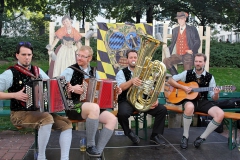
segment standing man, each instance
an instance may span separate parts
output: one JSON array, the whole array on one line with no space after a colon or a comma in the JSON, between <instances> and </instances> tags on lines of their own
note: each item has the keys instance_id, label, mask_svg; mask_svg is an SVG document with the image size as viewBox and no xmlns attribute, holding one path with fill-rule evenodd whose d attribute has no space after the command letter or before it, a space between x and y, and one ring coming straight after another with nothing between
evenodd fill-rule
<instances>
[{"instance_id":1,"label":"standing man","mask_svg":"<svg viewBox=\"0 0 240 160\"><path fill-rule=\"evenodd\" d=\"M172 41L170 46L165 48L165 54L166 58L163 61L169 71L172 75L174 75L179 74L174 66L174 65L179 63L182 62L184 67L184 70L188 70L192 69L193 65L193 59L195 54L198 53L198 50L200 46L200 40L199 35L197 30L194 26L190 26L186 24L186 21L189 15L185 12L177 12L177 16L176 18L178 21L179 26L173 29L172 36ZM175 53L177 54L172 54Z\"/></svg>"},{"instance_id":2,"label":"standing man","mask_svg":"<svg viewBox=\"0 0 240 160\"><path fill-rule=\"evenodd\" d=\"M113 114L108 111L101 111L100 113L100 108L98 104L94 103L86 102L82 103L81 101L80 106L81 111L78 114L75 110L66 111L67 116L71 119L86 119L86 125L87 145L87 149L86 151L89 156L96 157L101 157L104 148L111 137L114 129L117 122L117 118ZM77 53L77 63L64 70L61 76L65 76L67 82L71 82L68 87L68 91L71 92L72 99L79 102L80 96L83 92L82 84L84 79L89 78L87 75L81 72L84 72L91 76L95 76L95 72L91 66L90 68L90 61L92 60L93 52L92 48L88 46L81 46ZM99 135L97 146L95 143L95 137L99 122L105 124ZM118 91L121 93L121 90ZM73 66L74 68L70 68Z\"/></svg>"},{"instance_id":3,"label":"standing man","mask_svg":"<svg viewBox=\"0 0 240 160\"><path fill-rule=\"evenodd\" d=\"M116 76L116 80L118 84L118 86L122 89L123 93L119 95L118 102L118 121L122 127L124 131L124 133L133 143L138 144L140 141L139 137L133 133L131 129L129 127L129 123L128 119L132 114L135 110L135 109L127 100L127 93L130 87L134 85L139 87L142 83L142 81L137 77L131 79L132 76L135 68L135 66L137 59L137 51L133 50L128 50L126 54L128 65L129 66L119 71ZM164 131L165 119L166 114L167 112L166 108L162 105L160 105L157 100L152 106L150 110L146 112L154 117L155 117L152 134L151 133L150 141L156 144L160 144L164 145L165 143L158 134L162 135Z\"/></svg>"},{"instance_id":4,"label":"standing man","mask_svg":"<svg viewBox=\"0 0 240 160\"><path fill-rule=\"evenodd\" d=\"M7 70L0 75L0 99L11 99L11 103L10 107L11 111L10 119L13 125L27 128L31 128L38 129L38 151L39 151L37 159L40 160L45 160L46 158L45 153L47 144L49 140L51 129L58 129L62 131L60 135L59 141L61 150L61 160L69 160L69 153L72 137L72 123L64 117L59 116L55 114L50 114L46 112L41 112L37 110L33 111L29 111L25 106L28 99L28 95L24 92L25 88L25 84L33 78L49 79L49 78L44 71L36 66L31 65L32 58L33 54L33 48L30 42L20 42L16 48L16 57L18 61L17 65L12 66ZM8 93L3 91L8 90Z\"/></svg>"},{"instance_id":5,"label":"standing man","mask_svg":"<svg viewBox=\"0 0 240 160\"><path fill-rule=\"evenodd\" d=\"M188 146L189 130L192 120L192 117L194 112L201 112L206 113L213 117L212 121L209 123L205 131L198 137L196 139L193 144L197 148L199 148L202 142L205 141L209 134L213 132L221 123L224 117L224 111L217 106L216 106L210 101L207 99L208 95L208 91L204 91L206 92L201 92L197 98L193 100L184 100L182 103L184 111L183 116L183 137L181 141L180 147L185 150ZM177 88L184 90L186 93L190 93L192 89L193 88L183 85L182 85L176 82L182 80L180 81L187 83L194 81L198 83L199 87L215 87L213 91L209 91L210 96L214 101L218 100L219 96L220 89L216 87L216 85L215 80L213 75L207 72L204 68L207 58L204 54L200 53L195 54L194 64L195 68L190 70L184 71L178 75L174 75L173 77L168 80L168 83L174 87Z\"/></svg>"}]
</instances>

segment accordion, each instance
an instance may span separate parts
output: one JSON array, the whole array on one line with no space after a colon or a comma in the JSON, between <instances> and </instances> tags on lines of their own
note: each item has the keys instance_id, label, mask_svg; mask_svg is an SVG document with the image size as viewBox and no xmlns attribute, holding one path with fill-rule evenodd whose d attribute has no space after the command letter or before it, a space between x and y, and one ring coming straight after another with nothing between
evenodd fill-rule
<instances>
[{"instance_id":1,"label":"accordion","mask_svg":"<svg viewBox=\"0 0 240 160\"><path fill-rule=\"evenodd\" d=\"M117 106L117 101L118 97L117 90L117 82L113 80L103 79L105 80L98 80L94 78L91 78L83 80L83 84L82 84L84 92L82 93L80 97L80 101L84 102L88 102L97 103L100 107L100 109L116 108Z\"/></svg>"},{"instance_id":2,"label":"accordion","mask_svg":"<svg viewBox=\"0 0 240 160\"><path fill-rule=\"evenodd\" d=\"M28 93L29 98L26 103L26 106L27 110L38 110L38 109L42 112L47 112L51 113L58 112L65 110L68 110L74 107L73 101L69 98L69 95L67 91L67 83L64 77L56 77L56 78L45 80L41 80L39 79L33 80L27 83L25 87L26 89L25 91L27 95Z\"/></svg>"}]
</instances>

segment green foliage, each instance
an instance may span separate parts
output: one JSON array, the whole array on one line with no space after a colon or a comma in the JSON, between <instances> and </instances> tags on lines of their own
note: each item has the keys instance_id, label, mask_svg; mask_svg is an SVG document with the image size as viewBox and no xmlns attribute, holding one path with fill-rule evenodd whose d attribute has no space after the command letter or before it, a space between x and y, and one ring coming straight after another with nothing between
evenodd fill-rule
<instances>
[{"instance_id":1,"label":"green foliage","mask_svg":"<svg viewBox=\"0 0 240 160\"><path fill-rule=\"evenodd\" d=\"M101 3L105 10L105 11L102 15L109 19L110 18L116 19L117 22L123 22L127 21L132 22L135 16L137 20L135 22L139 19L144 15L146 15L146 20L148 23L153 21L151 20L154 18L159 21L170 20L174 23L176 20L176 12L183 11L187 12L191 15L191 19L189 19L190 23L197 26L199 25L204 26L217 23L226 25L228 29L233 27L239 30L240 22L240 18L238 14L240 11L240 1L215 0L203 0L199 1L193 0L186 0L182 1L178 0L158 0L160 1L152 0L123 0L119 1L107 0L101 0Z\"/></svg>"},{"instance_id":2,"label":"green foliage","mask_svg":"<svg viewBox=\"0 0 240 160\"><path fill-rule=\"evenodd\" d=\"M18 37L11 38L9 37L0 37L0 59L4 59L11 62L15 59L15 48L18 43L22 41L27 41L32 43L34 49L34 53L33 60L38 60L47 61L48 63L49 57L46 48L45 48L48 43L48 36L49 35L45 34L41 36L40 36ZM210 67L229 67L240 68L240 64L237 59L240 59L240 43L236 43L232 44L229 43L219 42L212 40L210 46ZM93 49L94 53L93 58L94 62L97 58L97 41L95 38L91 38L90 41L90 45ZM162 46L160 46L156 51L153 56L153 60L162 60ZM203 52L204 54L205 46L205 42L203 42ZM84 42L85 40L83 37L82 41Z\"/></svg>"},{"instance_id":3,"label":"green foliage","mask_svg":"<svg viewBox=\"0 0 240 160\"><path fill-rule=\"evenodd\" d=\"M210 67L227 67L240 68L240 62L239 64L240 54L240 43L236 43L232 44L228 43L213 41L211 41L210 54Z\"/></svg>"},{"instance_id":4,"label":"green foliage","mask_svg":"<svg viewBox=\"0 0 240 160\"><path fill-rule=\"evenodd\" d=\"M210 44L210 57L209 61L210 67L225 67L236 68L240 68L240 64L238 60L239 58L240 60L240 43L234 43L234 44L222 42L218 42L214 40L212 40ZM160 46L156 51L156 52L154 53L153 60L162 60L162 46ZM203 51L201 52L205 53L205 41L203 41L202 48ZM168 44L170 44L169 42Z\"/></svg>"},{"instance_id":5,"label":"green foliage","mask_svg":"<svg viewBox=\"0 0 240 160\"><path fill-rule=\"evenodd\" d=\"M34 29L39 30L33 34L39 33L41 34L42 29L45 24L45 23L42 18L37 17L40 15L43 17L46 12L46 5L48 4L48 0L34 0L36 1L28 0L0 0L2 5L0 5L0 36L2 36L2 28L4 27L3 31L5 35L14 36L22 35L23 36L29 35L28 31ZM35 19L29 21L30 18ZM37 26L38 28L35 27Z\"/></svg>"},{"instance_id":6,"label":"green foliage","mask_svg":"<svg viewBox=\"0 0 240 160\"><path fill-rule=\"evenodd\" d=\"M93 51L93 61L96 61L97 59L97 39L93 38L91 38L90 41L90 46L92 47Z\"/></svg>"},{"instance_id":7,"label":"green foliage","mask_svg":"<svg viewBox=\"0 0 240 160\"><path fill-rule=\"evenodd\" d=\"M152 60L158 60L162 61L162 46L159 46L155 52L153 56Z\"/></svg>"},{"instance_id":8,"label":"green foliage","mask_svg":"<svg viewBox=\"0 0 240 160\"><path fill-rule=\"evenodd\" d=\"M31 37L12 37L14 38L8 37L0 37L0 43L1 47L0 54L0 59L13 60L12 58L16 57L15 56L15 49L18 43L23 41L26 42L26 41L31 43L33 47L33 59L44 60L48 60L49 57L48 56L47 49L45 48L48 43L48 35L46 34L39 36L36 35Z\"/></svg>"},{"instance_id":9,"label":"green foliage","mask_svg":"<svg viewBox=\"0 0 240 160\"><path fill-rule=\"evenodd\" d=\"M11 62L15 60L14 57L9 57L5 58L8 62Z\"/></svg>"},{"instance_id":10,"label":"green foliage","mask_svg":"<svg viewBox=\"0 0 240 160\"><path fill-rule=\"evenodd\" d=\"M57 15L62 16L68 14L73 19L75 16L80 22L80 20L89 22L93 22L97 16L101 12L101 8L99 0L80 0L76 1L62 0L51 0L48 4L47 9L48 13L52 15ZM82 28L84 28L83 26Z\"/></svg>"}]
</instances>

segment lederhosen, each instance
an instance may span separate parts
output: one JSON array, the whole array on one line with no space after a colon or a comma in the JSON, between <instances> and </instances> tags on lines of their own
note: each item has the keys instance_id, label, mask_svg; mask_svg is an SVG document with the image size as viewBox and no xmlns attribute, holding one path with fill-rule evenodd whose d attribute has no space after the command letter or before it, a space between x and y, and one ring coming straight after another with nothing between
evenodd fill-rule
<instances>
[{"instance_id":1,"label":"lederhosen","mask_svg":"<svg viewBox=\"0 0 240 160\"><path fill-rule=\"evenodd\" d=\"M83 82L84 78L84 74L73 68L71 68L71 66L67 67L73 69L74 71L72 77L70 81L70 84L73 86L79 84L80 86ZM83 120L82 115L81 117L81 112L79 113L75 110L65 110L66 114L67 115L69 119L76 120ZM84 103L79 101L80 97L80 95L75 93L72 93L71 96L75 104L76 103L81 103L79 107L80 107L81 111L82 109L81 107L82 105ZM89 75L92 76L94 76L94 69L92 66L90 72L89 70ZM79 67L80 66L76 63L77 64L71 65L76 68L77 68L81 70ZM83 69L82 71L84 72Z\"/></svg>"},{"instance_id":2,"label":"lederhosen","mask_svg":"<svg viewBox=\"0 0 240 160\"><path fill-rule=\"evenodd\" d=\"M193 100L184 100L183 105L188 101L192 101L195 107L194 110L196 111L200 111L206 113L207 113L208 110L209 109L215 105L212 102L207 99L208 95L208 91L204 91L206 92L200 92L198 97ZM212 78L212 74L211 74L207 72L205 76L203 75L202 74L200 78L197 78L196 73L192 71L194 70L192 69L187 71L186 79L185 83L193 82L193 81L198 83L199 87L209 87L209 84ZM205 107L209 108L207 109Z\"/></svg>"},{"instance_id":3,"label":"lederhosen","mask_svg":"<svg viewBox=\"0 0 240 160\"><path fill-rule=\"evenodd\" d=\"M24 107L26 106L25 102L15 99L11 99L11 103L10 105L11 111L12 111L10 116L11 122L15 125L24 127L29 128L38 128L42 125L50 124L54 123L53 127L51 128L60 130L59 129L63 131L72 128L72 124L69 120L58 115L54 113L49 114L49 115L42 112L36 111L38 110L35 106L34 108L30 107L28 108ZM13 82L12 86L8 89L8 92L17 92L21 90L25 85L28 82L32 80L30 79L40 78L39 73L39 68L36 66L31 66L31 70L30 71L17 64L18 65L12 66L14 67L9 67L13 74Z\"/></svg>"}]
</instances>

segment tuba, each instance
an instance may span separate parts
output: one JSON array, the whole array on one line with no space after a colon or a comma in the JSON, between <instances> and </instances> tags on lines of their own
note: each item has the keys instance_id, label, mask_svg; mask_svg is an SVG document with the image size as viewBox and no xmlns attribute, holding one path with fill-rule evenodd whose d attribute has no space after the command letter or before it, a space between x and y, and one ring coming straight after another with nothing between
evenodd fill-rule
<instances>
[{"instance_id":1,"label":"tuba","mask_svg":"<svg viewBox=\"0 0 240 160\"><path fill-rule=\"evenodd\" d=\"M145 112L149 110L152 105L152 104L156 102L160 93L162 86L165 81L166 72L166 68L165 64L157 60L153 61L151 61L152 57L156 50L159 46L164 44L164 43L160 41L145 35L139 35L141 40L141 45L140 49L138 53L138 58L135 66L134 73L132 78L138 77L142 81L142 85L140 86L132 86L130 87L128 92L127 93L127 99L135 108L136 109L141 112Z\"/></svg>"}]
</instances>

